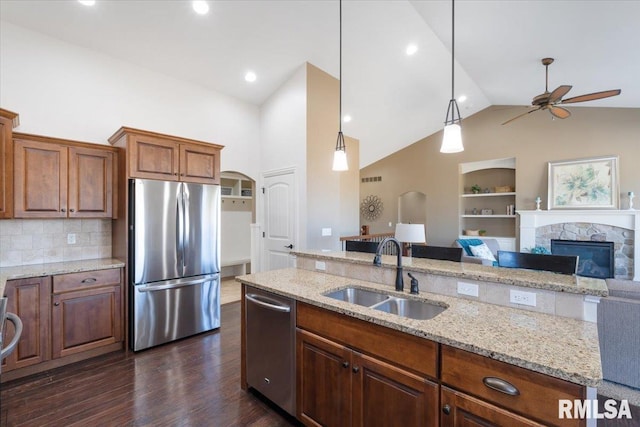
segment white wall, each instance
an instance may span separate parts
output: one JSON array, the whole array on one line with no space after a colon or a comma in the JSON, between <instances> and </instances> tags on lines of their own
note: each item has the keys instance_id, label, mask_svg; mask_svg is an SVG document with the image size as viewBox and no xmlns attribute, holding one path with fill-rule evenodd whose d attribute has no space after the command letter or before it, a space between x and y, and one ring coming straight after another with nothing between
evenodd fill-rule
<instances>
[{"instance_id":1,"label":"white wall","mask_svg":"<svg viewBox=\"0 0 640 427\"><path fill-rule=\"evenodd\" d=\"M261 165L262 171L271 171L286 168L295 167L296 173L298 197L297 196L298 209L297 248L306 248L306 221L307 215L306 204L306 124L307 102L306 81L307 75L305 63L294 72L294 74L260 107L260 141ZM262 198L258 197L257 212L260 219L263 212ZM263 185L261 177L257 184L258 189Z\"/></svg>"},{"instance_id":2,"label":"white wall","mask_svg":"<svg viewBox=\"0 0 640 427\"><path fill-rule=\"evenodd\" d=\"M0 26L0 106L20 114L20 124L17 131L103 144L108 144L107 140L121 125L225 145L221 156L222 170L240 171L255 179L259 176L259 152L256 148L259 140L259 108L211 90L166 76L129 63L28 30L3 21Z\"/></svg>"}]
</instances>

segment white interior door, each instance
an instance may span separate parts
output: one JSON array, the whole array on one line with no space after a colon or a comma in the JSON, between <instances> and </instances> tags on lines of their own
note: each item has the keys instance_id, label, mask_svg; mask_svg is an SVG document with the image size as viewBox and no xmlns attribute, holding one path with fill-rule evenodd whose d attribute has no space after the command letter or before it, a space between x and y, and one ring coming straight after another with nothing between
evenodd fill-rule
<instances>
[{"instance_id":1,"label":"white interior door","mask_svg":"<svg viewBox=\"0 0 640 427\"><path fill-rule=\"evenodd\" d=\"M265 175L264 180L264 256L264 270L272 270L282 268L293 267L293 258L289 255L296 241L297 219L295 200L295 173L291 169L280 173Z\"/></svg>"}]
</instances>

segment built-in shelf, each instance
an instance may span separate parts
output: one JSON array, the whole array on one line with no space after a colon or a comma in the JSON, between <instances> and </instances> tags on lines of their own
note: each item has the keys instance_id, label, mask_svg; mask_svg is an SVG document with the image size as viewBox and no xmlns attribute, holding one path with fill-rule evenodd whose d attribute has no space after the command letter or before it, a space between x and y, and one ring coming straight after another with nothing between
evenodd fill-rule
<instances>
[{"instance_id":1,"label":"built-in shelf","mask_svg":"<svg viewBox=\"0 0 640 427\"><path fill-rule=\"evenodd\" d=\"M515 215L506 215L496 214L488 215L484 215L476 214L478 215L469 214L465 214L460 216L463 218L514 218L517 216Z\"/></svg>"},{"instance_id":2,"label":"built-in shelf","mask_svg":"<svg viewBox=\"0 0 640 427\"><path fill-rule=\"evenodd\" d=\"M516 228L515 214L516 186L516 167L515 158L505 158L459 164L460 177L459 198L459 234L464 236L465 230L476 232L483 229L486 233L482 238L496 238L501 239L501 243L508 243L507 247L511 247L515 244ZM481 192L475 193L470 192L472 187L481 188ZM482 215L481 211L494 213ZM499 191L501 190L515 190L513 191Z\"/></svg>"},{"instance_id":3,"label":"built-in shelf","mask_svg":"<svg viewBox=\"0 0 640 427\"><path fill-rule=\"evenodd\" d=\"M466 193L461 195L461 197L466 198L486 197L490 197L511 196L515 196L517 192L499 192L497 193L480 193L476 194L472 193Z\"/></svg>"}]
</instances>

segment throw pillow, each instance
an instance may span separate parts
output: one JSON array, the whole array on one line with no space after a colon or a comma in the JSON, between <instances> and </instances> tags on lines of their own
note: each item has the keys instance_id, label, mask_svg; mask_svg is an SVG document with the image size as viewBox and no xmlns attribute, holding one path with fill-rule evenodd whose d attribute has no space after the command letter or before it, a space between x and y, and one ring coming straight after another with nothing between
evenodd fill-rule
<instances>
[{"instance_id":1,"label":"throw pillow","mask_svg":"<svg viewBox=\"0 0 640 427\"><path fill-rule=\"evenodd\" d=\"M475 246L484 244L484 242L480 239L458 239L456 240L458 244L458 245L462 247L465 251L467 255L472 256L474 256L470 248L471 246Z\"/></svg>"},{"instance_id":2,"label":"throw pillow","mask_svg":"<svg viewBox=\"0 0 640 427\"><path fill-rule=\"evenodd\" d=\"M491 251L485 243L483 243L479 245L471 246L470 249L474 256L492 261L496 261L495 257Z\"/></svg>"}]
</instances>

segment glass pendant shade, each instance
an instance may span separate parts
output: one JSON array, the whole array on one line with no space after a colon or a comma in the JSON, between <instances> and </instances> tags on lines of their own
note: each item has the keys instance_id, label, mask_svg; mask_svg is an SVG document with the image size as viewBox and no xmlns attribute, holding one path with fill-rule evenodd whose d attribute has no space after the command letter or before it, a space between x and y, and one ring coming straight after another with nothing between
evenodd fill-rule
<instances>
[{"instance_id":1,"label":"glass pendant shade","mask_svg":"<svg viewBox=\"0 0 640 427\"><path fill-rule=\"evenodd\" d=\"M440 153L453 153L462 152L464 149L462 141L461 130L460 125L456 124L449 124L444 127L444 133Z\"/></svg>"},{"instance_id":2,"label":"glass pendant shade","mask_svg":"<svg viewBox=\"0 0 640 427\"><path fill-rule=\"evenodd\" d=\"M347 171L348 169L348 165L346 153L344 150L337 150L334 152L333 165L332 170L335 171Z\"/></svg>"},{"instance_id":3,"label":"glass pendant shade","mask_svg":"<svg viewBox=\"0 0 640 427\"><path fill-rule=\"evenodd\" d=\"M452 0L452 36L451 59L451 98L448 105L445 121L445 125L443 135L443 139L440 151L442 153L455 153L464 151L462 140L460 123L462 119L459 110L454 94L455 71L454 60L455 38L455 0Z\"/></svg>"}]
</instances>

